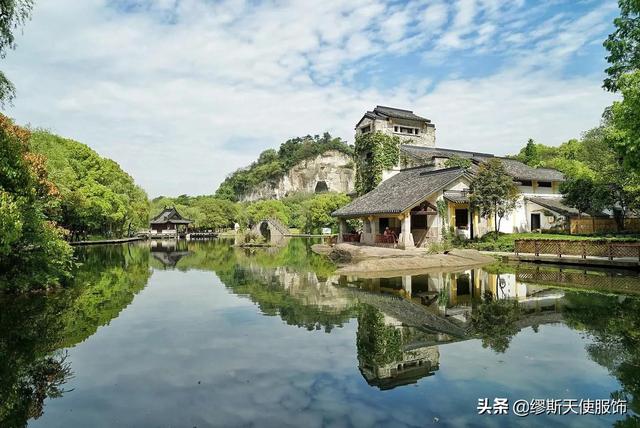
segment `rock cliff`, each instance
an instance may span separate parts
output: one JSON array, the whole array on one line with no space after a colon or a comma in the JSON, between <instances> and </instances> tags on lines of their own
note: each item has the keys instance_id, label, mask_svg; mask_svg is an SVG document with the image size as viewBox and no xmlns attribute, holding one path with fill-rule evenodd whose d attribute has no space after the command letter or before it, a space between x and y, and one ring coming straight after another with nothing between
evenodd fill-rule
<instances>
[{"instance_id":1,"label":"rock cliff","mask_svg":"<svg viewBox=\"0 0 640 428\"><path fill-rule=\"evenodd\" d=\"M295 165L277 180L265 182L255 187L240 197L240 201L253 201L261 199L279 199L296 192L316 193L330 191L348 193L353 192L355 179L355 167L350 156L337 150L329 150L315 157L304 160Z\"/></svg>"}]
</instances>

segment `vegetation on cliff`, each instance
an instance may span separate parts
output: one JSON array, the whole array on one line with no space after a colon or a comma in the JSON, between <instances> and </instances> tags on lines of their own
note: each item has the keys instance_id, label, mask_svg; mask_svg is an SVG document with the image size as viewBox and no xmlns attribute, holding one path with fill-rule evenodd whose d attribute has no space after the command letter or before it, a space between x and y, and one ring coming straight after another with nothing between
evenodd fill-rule
<instances>
[{"instance_id":1,"label":"vegetation on cliff","mask_svg":"<svg viewBox=\"0 0 640 428\"><path fill-rule=\"evenodd\" d=\"M333 137L327 132L321 136L317 135L293 138L280 145L278 150L270 149L263 151L257 160L248 167L237 170L228 176L219 187L216 193L217 197L234 201L238 201L242 195L247 193L256 186L264 182L274 182L286 174L290 169L301 161L315 157L330 150L335 150L349 155L353 155L353 148L341 139Z\"/></svg>"}]
</instances>

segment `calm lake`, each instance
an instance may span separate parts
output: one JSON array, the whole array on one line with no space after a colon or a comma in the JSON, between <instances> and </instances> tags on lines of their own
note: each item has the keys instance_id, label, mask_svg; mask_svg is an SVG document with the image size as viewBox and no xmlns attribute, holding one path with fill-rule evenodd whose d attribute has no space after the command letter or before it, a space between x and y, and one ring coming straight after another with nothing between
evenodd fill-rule
<instances>
[{"instance_id":1,"label":"calm lake","mask_svg":"<svg viewBox=\"0 0 640 428\"><path fill-rule=\"evenodd\" d=\"M81 265L67 288L55 294L0 298L0 427L64 427L355 426L449 426L640 427L640 279L636 273L593 272L528 265L495 265L459 272L432 272L388 278L340 277L329 260L310 252L311 240L293 239L280 248L242 250L223 240L204 242L161 242L76 249ZM576 415L580 400L599 400L602 405L613 400L627 400L626 414ZM508 398L508 414L478 414L479 400L486 399L490 408L496 398ZM513 415L512 404L525 399L530 405L528 417ZM546 400L559 400L560 406L552 412Z\"/></svg>"}]
</instances>

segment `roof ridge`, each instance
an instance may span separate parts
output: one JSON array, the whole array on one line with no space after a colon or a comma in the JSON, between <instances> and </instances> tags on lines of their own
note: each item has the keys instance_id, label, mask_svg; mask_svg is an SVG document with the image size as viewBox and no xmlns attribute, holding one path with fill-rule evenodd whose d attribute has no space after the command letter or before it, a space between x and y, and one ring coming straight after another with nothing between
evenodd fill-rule
<instances>
[{"instance_id":1,"label":"roof ridge","mask_svg":"<svg viewBox=\"0 0 640 428\"><path fill-rule=\"evenodd\" d=\"M406 112L410 113L414 113L413 112L412 110L396 108L397 107L386 106L380 105L376 105L376 108L384 108L389 109Z\"/></svg>"},{"instance_id":2,"label":"roof ridge","mask_svg":"<svg viewBox=\"0 0 640 428\"><path fill-rule=\"evenodd\" d=\"M466 169L458 166L454 166L452 167L444 168L429 170L430 171L425 171L422 175L432 174L450 171L455 170L464 170ZM408 171L415 170L423 168L432 167L432 165L421 165L423 166L409 167L411 168L400 169L399 172L403 172Z\"/></svg>"},{"instance_id":3,"label":"roof ridge","mask_svg":"<svg viewBox=\"0 0 640 428\"><path fill-rule=\"evenodd\" d=\"M444 147L427 147L409 144L402 144L401 147L409 147L427 150L431 150L435 151L440 150L455 152L460 153L466 153L471 154L475 156L484 156L497 158L498 156L490 153L471 151L465 150L455 149Z\"/></svg>"}]
</instances>

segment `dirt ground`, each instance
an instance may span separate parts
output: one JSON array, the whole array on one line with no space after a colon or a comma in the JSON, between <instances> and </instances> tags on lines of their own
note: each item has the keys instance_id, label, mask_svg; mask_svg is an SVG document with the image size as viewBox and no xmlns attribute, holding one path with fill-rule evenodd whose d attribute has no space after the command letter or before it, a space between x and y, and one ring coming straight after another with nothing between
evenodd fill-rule
<instances>
[{"instance_id":1,"label":"dirt ground","mask_svg":"<svg viewBox=\"0 0 640 428\"><path fill-rule=\"evenodd\" d=\"M332 247L319 244L312 247L313 251L319 254L327 255L339 265L337 274L378 277L403 271L411 271L416 274L418 271L453 270L491 263L495 261L493 257L474 250L464 249L455 249L445 254L429 254L423 249L410 249L406 250L341 243Z\"/></svg>"}]
</instances>

